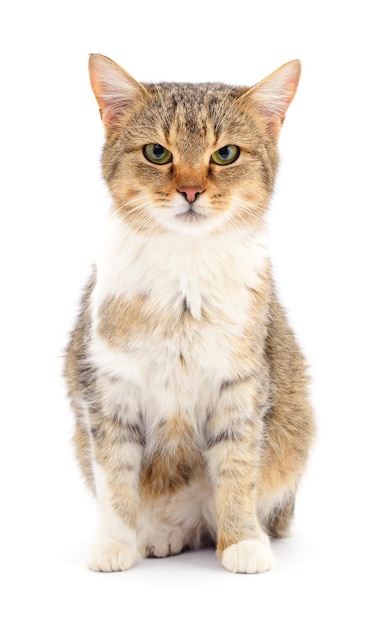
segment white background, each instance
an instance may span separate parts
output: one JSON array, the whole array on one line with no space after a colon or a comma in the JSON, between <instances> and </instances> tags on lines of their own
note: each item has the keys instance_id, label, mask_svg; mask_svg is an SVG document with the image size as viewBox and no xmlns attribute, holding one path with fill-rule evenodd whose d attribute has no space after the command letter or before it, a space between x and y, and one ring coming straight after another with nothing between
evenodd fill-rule
<instances>
[{"instance_id":1,"label":"white background","mask_svg":"<svg viewBox=\"0 0 380 626\"><path fill-rule=\"evenodd\" d=\"M168 624L294 624L379 624L379 422L378 383L380 347L378 327L379 243L379 35L376 3L372 0L251 2L104 0L53 2L3 2L0 17L1 165L1 440L1 586L0 619L2 624L151 624L159 620ZM102 130L87 74L87 54L100 51L118 62L139 80L212 80L251 85L293 57L303 60L303 73L299 90L287 116L280 143L282 165L269 219L275 272L279 290L310 363L319 436L300 490L292 538L274 544L276 570L257 576L232 575L223 570L211 551L183 555L169 559L143 561L127 573L105 575L90 573L85 566L85 556L95 525L95 510L75 466L70 441L73 425L61 377L63 349L77 309L79 294L96 253L97 241L110 202L100 177Z\"/></svg>"}]
</instances>

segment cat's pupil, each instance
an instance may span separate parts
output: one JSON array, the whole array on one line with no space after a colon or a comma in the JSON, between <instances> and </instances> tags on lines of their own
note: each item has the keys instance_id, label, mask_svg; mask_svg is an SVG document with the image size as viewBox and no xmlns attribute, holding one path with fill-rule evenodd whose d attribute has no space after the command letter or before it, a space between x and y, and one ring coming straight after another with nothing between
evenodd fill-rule
<instances>
[{"instance_id":1,"label":"cat's pupil","mask_svg":"<svg viewBox=\"0 0 380 626\"><path fill-rule=\"evenodd\" d=\"M230 154L230 149L227 145L219 150L219 154L222 159L226 159L229 158Z\"/></svg>"},{"instance_id":2,"label":"cat's pupil","mask_svg":"<svg viewBox=\"0 0 380 626\"><path fill-rule=\"evenodd\" d=\"M159 144L155 144L153 148L153 152L155 157L158 159L162 158L165 152L165 149Z\"/></svg>"}]
</instances>

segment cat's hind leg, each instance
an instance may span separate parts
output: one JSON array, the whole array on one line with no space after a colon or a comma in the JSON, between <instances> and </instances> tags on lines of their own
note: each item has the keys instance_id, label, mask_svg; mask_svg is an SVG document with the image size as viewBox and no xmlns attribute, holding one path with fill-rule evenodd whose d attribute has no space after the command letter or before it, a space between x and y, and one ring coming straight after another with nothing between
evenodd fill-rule
<instances>
[{"instance_id":1,"label":"cat's hind leg","mask_svg":"<svg viewBox=\"0 0 380 626\"><path fill-rule=\"evenodd\" d=\"M161 557L172 556L178 554L183 550L185 543L185 538L182 532L178 529L167 527L159 528L146 527L141 530L138 536L138 547L140 555L144 558L147 557Z\"/></svg>"},{"instance_id":2,"label":"cat's hind leg","mask_svg":"<svg viewBox=\"0 0 380 626\"><path fill-rule=\"evenodd\" d=\"M161 495L145 494L139 519L138 548L142 557L164 557L178 554L187 548L198 549L204 544L205 538L209 534L209 529L205 525L203 517L204 502L210 498L210 491L205 479L199 475L193 477L188 483L176 489L174 493L165 493Z\"/></svg>"},{"instance_id":3,"label":"cat's hind leg","mask_svg":"<svg viewBox=\"0 0 380 626\"><path fill-rule=\"evenodd\" d=\"M275 538L284 538L289 536L290 532L290 526L294 515L295 497L295 493L290 493L285 500L273 507L266 517L264 524L270 537Z\"/></svg>"}]
</instances>

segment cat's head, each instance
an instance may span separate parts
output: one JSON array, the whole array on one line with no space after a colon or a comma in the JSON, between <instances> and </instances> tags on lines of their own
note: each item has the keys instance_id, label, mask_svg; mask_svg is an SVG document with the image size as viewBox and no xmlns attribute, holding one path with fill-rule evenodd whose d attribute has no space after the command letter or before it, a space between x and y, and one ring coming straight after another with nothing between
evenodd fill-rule
<instances>
[{"instance_id":1,"label":"cat's head","mask_svg":"<svg viewBox=\"0 0 380 626\"><path fill-rule=\"evenodd\" d=\"M90 56L90 81L98 103L106 134L106 141L103 157L103 173L115 202L114 209L133 228L141 232L152 233L171 231L195 235L217 230L259 228L272 192L278 160L276 141L287 109L296 91L300 73L300 61L287 63L252 88L212 83L189 84L181 83L140 84L119 66L106 57L97 54Z\"/></svg>"}]
</instances>

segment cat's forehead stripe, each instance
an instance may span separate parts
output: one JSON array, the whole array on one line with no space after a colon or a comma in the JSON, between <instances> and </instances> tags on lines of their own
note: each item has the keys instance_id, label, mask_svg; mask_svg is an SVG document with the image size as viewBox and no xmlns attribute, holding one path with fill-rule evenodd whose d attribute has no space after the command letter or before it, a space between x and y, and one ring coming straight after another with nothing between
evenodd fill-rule
<instances>
[{"instance_id":1,"label":"cat's forehead stripe","mask_svg":"<svg viewBox=\"0 0 380 626\"><path fill-rule=\"evenodd\" d=\"M184 128L189 133L205 137L212 121L215 130L217 129L221 118L234 100L241 94L244 89L230 86L222 83L161 83L156 85L149 85L148 89L155 97L156 105L161 109L166 108L165 112L171 123L175 122Z\"/></svg>"}]
</instances>

